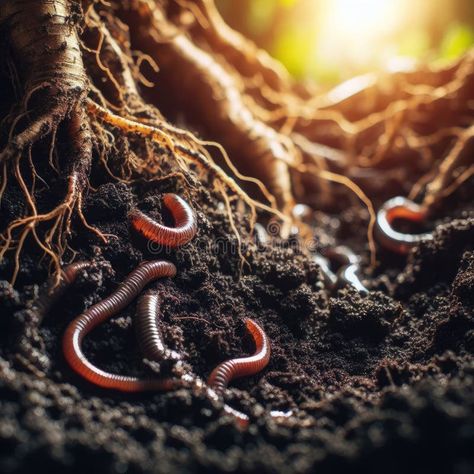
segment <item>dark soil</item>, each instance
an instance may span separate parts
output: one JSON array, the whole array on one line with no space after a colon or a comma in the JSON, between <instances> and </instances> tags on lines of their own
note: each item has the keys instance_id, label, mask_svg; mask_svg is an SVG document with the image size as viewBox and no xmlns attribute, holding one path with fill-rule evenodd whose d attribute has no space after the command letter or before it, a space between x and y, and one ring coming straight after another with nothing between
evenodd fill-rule
<instances>
[{"instance_id":1,"label":"dark soil","mask_svg":"<svg viewBox=\"0 0 474 474\"><path fill-rule=\"evenodd\" d=\"M16 291L4 280L0 286L0 472L108 472L112 473L186 472L363 472L474 473L474 217L468 199L458 193L441 210L434 241L422 245L407 260L380 252L381 265L372 277L365 271L365 282L371 290L366 297L346 288L331 296L323 287L319 268L294 245L277 241L267 246L247 245L247 263L239 279L239 260L225 210L210 191L211 183L190 194L177 179L134 186L96 180L97 192L90 194L85 204L85 215L104 232L115 235L106 246L76 223L71 245L78 251L77 259L92 259L94 264L56 304L38 331L34 328L35 317L25 304L43 289L48 269L38 264L38 252L33 246L25 251ZM260 374L233 382L224 400L251 417L250 429L240 432L232 419L224 416L221 405L187 389L161 394L130 395L100 390L73 374L61 355L61 336L69 321L87 307L110 293L141 260L165 257L175 263L179 273L174 279L160 281L164 333L169 347L185 353L189 368L204 379L221 360L253 352L252 342L244 330L243 319L250 316L265 328L273 344L270 365ZM191 201L198 214L199 232L195 241L171 253L151 248L128 228L126 214L133 204L160 219L162 192L176 192ZM99 367L122 374L169 373L174 368L150 366L141 360L132 325L134 305L93 332L86 340L85 352ZM352 198L352 207L341 201L341 212L319 220L317 231L320 242L348 244L366 259L365 216ZM13 189L2 203L2 220L19 214ZM270 410L293 410L294 416L279 421L270 417ZM11 273L11 257L2 264L0 276L7 281Z\"/></svg>"}]
</instances>

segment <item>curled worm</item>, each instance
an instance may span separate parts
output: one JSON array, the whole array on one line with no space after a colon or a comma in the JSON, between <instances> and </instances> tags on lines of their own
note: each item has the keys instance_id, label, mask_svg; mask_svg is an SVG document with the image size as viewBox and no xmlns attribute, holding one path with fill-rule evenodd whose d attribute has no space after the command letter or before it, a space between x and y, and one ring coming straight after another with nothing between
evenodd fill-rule
<instances>
[{"instance_id":1,"label":"curled worm","mask_svg":"<svg viewBox=\"0 0 474 474\"><path fill-rule=\"evenodd\" d=\"M63 340L63 350L65 358L73 370L87 380L100 387L119 390L125 392L136 392L152 390L170 390L182 385L182 380L168 378L164 379L147 379L130 376L117 375L103 371L92 364L83 354L81 346L84 337L96 327L127 306L142 290L149 282L162 277L173 277L176 273L176 268L172 263L156 260L144 263L130 273L127 277L111 295L100 302L92 306L72 321L67 328Z\"/></svg>"},{"instance_id":2,"label":"curled worm","mask_svg":"<svg viewBox=\"0 0 474 474\"><path fill-rule=\"evenodd\" d=\"M358 291L362 293L368 293L367 289L362 283L358 275L359 269L359 257L352 252L348 247L341 246L334 247L323 250L323 255L316 253L313 255L313 259L319 266L322 272L325 286L332 291L344 285L349 285L353 287ZM337 263L340 267L336 274L330 267L333 262Z\"/></svg>"},{"instance_id":3,"label":"curled worm","mask_svg":"<svg viewBox=\"0 0 474 474\"><path fill-rule=\"evenodd\" d=\"M197 225L195 215L190 206L181 198L175 194L164 194L163 199L164 204L172 214L175 224L174 228L168 227L158 223L136 208L129 213L129 218L133 227L146 238L164 246L171 247L178 247L190 241L196 233L197 229Z\"/></svg>"},{"instance_id":4,"label":"curled worm","mask_svg":"<svg viewBox=\"0 0 474 474\"><path fill-rule=\"evenodd\" d=\"M334 261L341 266L337 273L336 284L346 284L351 286L361 293L368 293L367 288L362 283L358 275L360 258L349 248L343 245L332 248L325 249L323 253L325 258L327 258L331 261ZM322 268L324 273L325 268Z\"/></svg>"},{"instance_id":5,"label":"curled worm","mask_svg":"<svg viewBox=\"0 0 474 474\"><path fill-rule=\"evenodd\" d=\"M143 356L148 359L154 361L159 361L165 359L178 360L182 357L175 351L167 349L164 343L161 331L158 324L159 308L159 294L155 291L148 291L141 295L138 302L135 320L136 331L138 340Z\"/></svg>"},{"instance_id":6,"label":"curled worm","mask_svg":"<svg viewBox=\"0 0 474 474\"><path fill-rule=\"evenodd\" d=\"M256 348L256 352L252 356L248 357L233 359L228 360L220 364L213 370L208 379L208 385L220 396L231 380L247 375L252 375L262 370L268 364L270 357L270 342L265 332L257 323L250 319L245 320L246 327L254 340Z\"/></svg>"},{"instance_id":7,"label":"curled worm","mask_svg":"<svg viewBox=\"0 0 474 474\"><path fill-rule=\"evenodd\" d=\"M409 234L396 231L392 226L394 220L399 219L408 220L414 222L421 222L425 220L426 216L426 211L423 207L404 197L398 196L387 201L380 209L377 214L376 225L376 234L381 244L388 249L397 253L405 254L422 241L433 239L431 233Z\"/></svg>"}]
</instances>

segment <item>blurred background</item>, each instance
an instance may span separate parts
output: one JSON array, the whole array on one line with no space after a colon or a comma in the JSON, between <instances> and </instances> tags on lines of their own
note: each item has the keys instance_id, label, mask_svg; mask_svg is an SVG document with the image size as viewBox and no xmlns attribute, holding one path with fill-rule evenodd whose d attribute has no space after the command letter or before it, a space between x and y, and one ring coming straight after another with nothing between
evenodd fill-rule
<instances>
[{"instance_id":1,"label":"blurred background","mask_svg":"<svg viewBox=\"0 0 474 474\"><path fill-rule=\"evenodd\" d=\"M401 69L421 60L442 62L451 60L459 56L474 44L474 0L216 0L217 6L228 24L254 41L283 63L294 76L300 79L313 79L322 84L332 85L350 77L377 69Z\"/></svg>"}]
</instances>

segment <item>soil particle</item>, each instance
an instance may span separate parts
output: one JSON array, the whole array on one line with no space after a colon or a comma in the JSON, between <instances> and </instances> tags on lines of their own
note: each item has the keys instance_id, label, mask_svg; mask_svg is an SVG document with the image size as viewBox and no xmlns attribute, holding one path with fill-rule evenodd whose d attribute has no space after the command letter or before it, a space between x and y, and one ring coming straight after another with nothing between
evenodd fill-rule
<instances>
[{"instance_id":1,"label":"soil particle","mask_svg":"<svg viewBox=\"0 0 474 474\"><path fill-rule=\"evenodd\" d=\"M318 266L297 247L276 239L269 246L246 242L246 263L241 267L228 217L208 188L185 196L196 210L199 226L197 238L177 251L150 247L128 225L126 215L134 205L155 218L170 221L160 202L162 192L184 193L176 179L152 185L98 184L96 192L88 195L84 208L89 221L109 235L107 245L82 228L72 236L72 245L80 251L76 259L93 261L37 328L29 304L42 289L47 272L27 250L23 259L21 278L16 291L5 281L0 282L0 472L35 472L39 466L51 472L157 473L166 472L366 472L469 473L474 469L474 361L473 284L474 280L473 219L466 216L438 226L432 242L423 243L403 262L382 256L374 291L365 296L347 288L330 295L324 287ZM142 361L133 329L134 304L92 332L83 343L86 355L101 368L120 374L167 375L190 369L204 381L215 366L226 359L251 354L255 349L242 321L249 316L263 326L271 340L272 358L263 373L233 381L224 395L226 403L250 416L250 428L242 432L224 412L222 402L210 400L199 386L169 393L125 394L98 389L72 373L61 354L61 338L66 325L85 308L107 296L140 261L165 257L177 265L177 277L151 284L160 291L161 324L167 346L184 354L183 367ZM351 228L347 211L343 227L337 226L322 241L340 241L363 250L363 218ZM1 215L15 213L13 195L6 195ZM291 411L292 416L271 417L270 410ZM9 280L6 264L0 278ZM247 226L245 215L239 225Z\"/></svg>"}]
</instances>

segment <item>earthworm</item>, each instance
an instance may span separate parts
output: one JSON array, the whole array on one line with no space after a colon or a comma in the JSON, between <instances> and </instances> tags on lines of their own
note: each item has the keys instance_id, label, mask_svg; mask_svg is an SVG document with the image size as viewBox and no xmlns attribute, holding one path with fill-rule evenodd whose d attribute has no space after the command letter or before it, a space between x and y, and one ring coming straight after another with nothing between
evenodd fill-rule
<instances>
[{"instance_id":1,"label":"earthworm","mask_svg":"<svg viewBox=\"0 0 474 474\"><path fill-rule=\"evenodd\" d=\"M103 371L92 364L83 354L81 346L84 337L96 327L126 307L142 290L146 285L157 278L174 276L176 272L175 266L171 263L164 261L156 260L143 263L130 273L127 277L112 294L100 302L92 306L72 321L66 330L63 340L63 351L66 359L72 369L87 380L100 387L119 390L125 392L135 392L155 390L170 390L182 385L182 380L169 378L161 379L147 379L130 376L117 375Z\"/></svg>"},{"instance_id":2,"label":"earthworm","mask_svg":"<svg viewBox=\"0 0 474 474\"><path fill-rule=\"evenodd\" d=\"M170 360L178 360L182 357L175 351L167 349L164 343L162 335L158 323L160 301L157 291L148 291L141 295L138 301L136 316L134 321L136 326L136 331L138 340L143 356L151 361Z\"/></svg>"},{"instance_id":3,"label":"earthworm","mask_svg":"<svg viewBox=\"0 0 474 474\"><path fill-rule=\"evenodd\" d=\"M249 357L233 359L228 360L218 365L211 373L208 379L208 385L220 396L231 380L238 377L255 374L265 368L269 361L270 357L270 342L265 332L257 323L252 320L247 318L245 321L246 327L254 340L256 348L255 354Z\"/></svg>"},{"instance_id":4,"label":"earthworm","mask_svg":"<svg viewBox=\"0 0 474 474\"><path fill-rule=\"evenodd\" d=\"M359 258L348 248L344 246L336 246L338 247L325 249L322 251L323 255L316 253L313 255L313 259L319 266L322 272L325 286L332 291L342 284L347 284L353 287L358 291L364 293L368 292L367 288L362 283L358 275L359 267ZM341 266L337 274L332 271L331 266L331 261L335 261Z\"/></svg>"},{"instance_id":5,"label":"earthworm","mask_svg":"<svg viewBox=\"0 0 474 474\"><path fill-rule=\"evenodd\" d=\"M196 233L197 229L195 214L189 205L181 198L175 194L168 193L163 196L164 205L168 208L172 215L176 226L173 228L160 224L137 209L132 210L129 214L129 218L133 227L146 238L164 246L171 247L178 247L185 244L191 240Z\"/></svg>"},{"instance_id":6,"label":"earthworm","mask_svg":"<svg viewBox=\"0 0 474 474\"><path fill-rule=\"evenodd\" d=\"M341 283L350 285L360 292L364 293L368 292L367 288L362 284L357 274L359 269L359 259L348 247L342 246L336 246L338 247L325 249L322 253L313 253L313 261L318 264L322 272L325 286L330 290L336 289ZM309 224L314 216L314 211L308 205L302 204L296 204L292 210L293 217L306 223ZM336 261L341 267L336 274L331 268L331 261Z\"/></svg>"},{"instance_id":7,"label":"earthworm","mask_svg":"<svg viewBox=\"0 0 474 474\"><path fill-rule=\"evenodd\" d=\"M349 248L343 245L332 248L328 248L323 251L324 257L328 258L339 263L341 267L337 273L337 283L347 284L353 287L358 291L364 293L368 292L367 288L362 283L358 275L360 258Z\"/></svg>"},{"instance_id":8,"label":"earthworm","mask_svg":"<svg viewBox=\"0 0 474 474\"><path fill-rule=\"evenodd\" d=\"M415 222L421 222L425 220L426 216L426 211L423 207L404 197L399 196L391 199L384 203L377 214L376 225L376 234L381 244L388 249L394 252L402 254L406 254L419 243L433 238L431 233L409 234L396 231L392 226L394 220L399 219L403 219Z\"/></svg>"}]
</instances>

